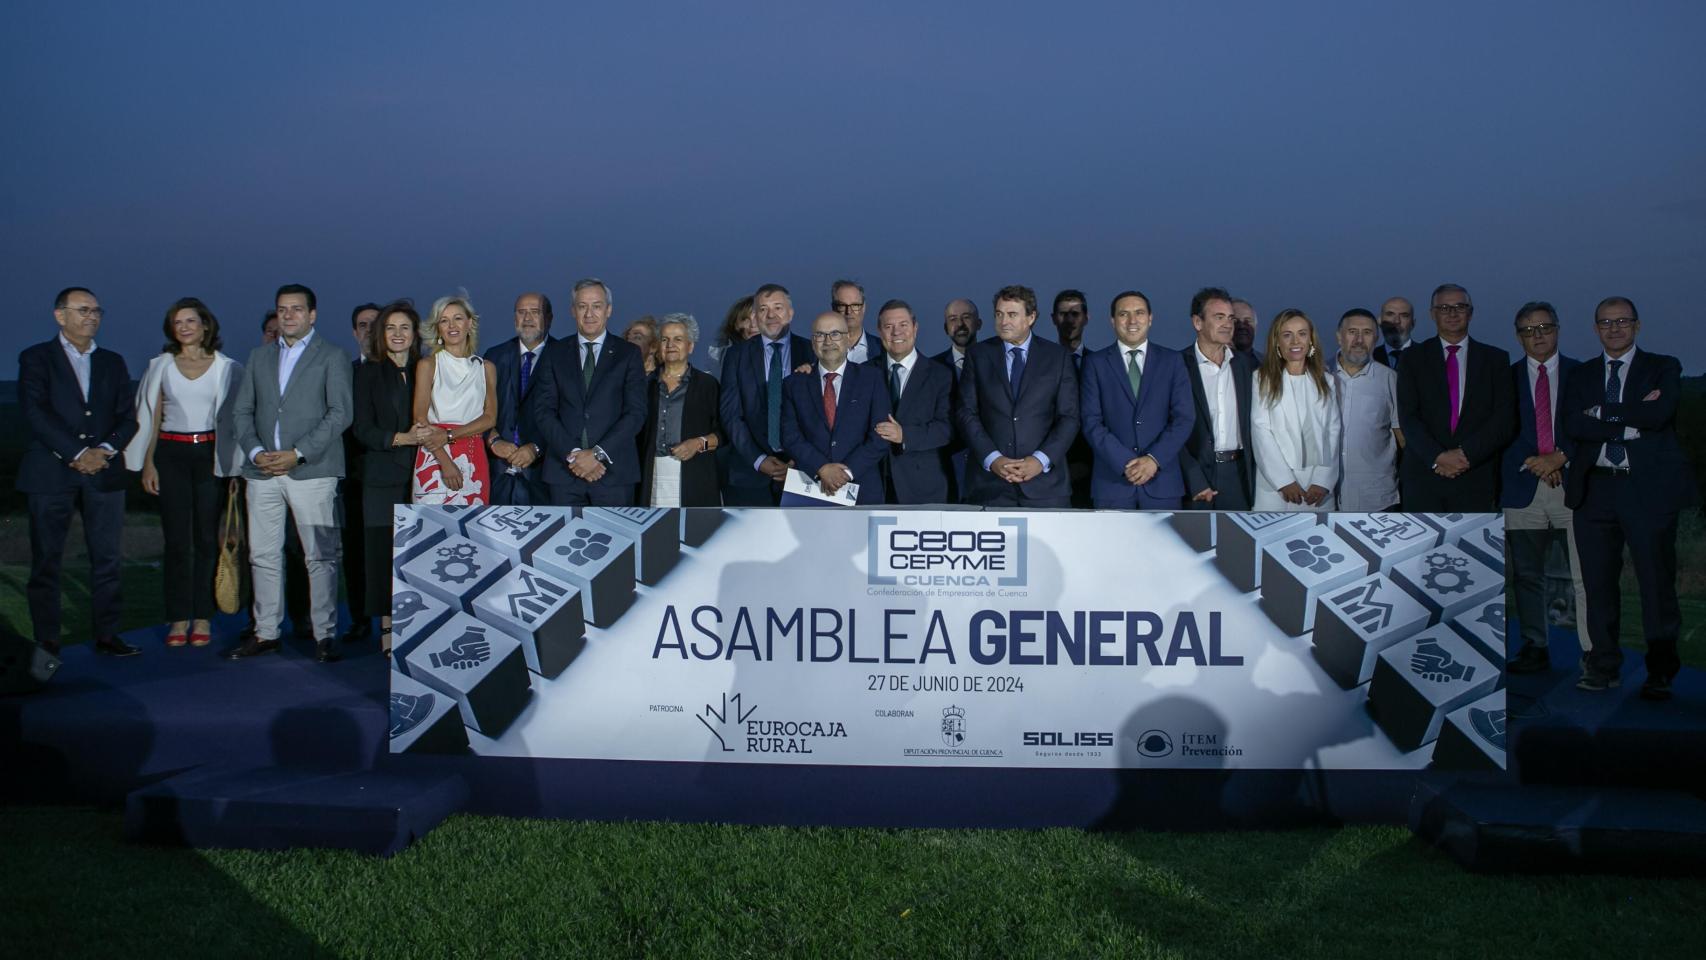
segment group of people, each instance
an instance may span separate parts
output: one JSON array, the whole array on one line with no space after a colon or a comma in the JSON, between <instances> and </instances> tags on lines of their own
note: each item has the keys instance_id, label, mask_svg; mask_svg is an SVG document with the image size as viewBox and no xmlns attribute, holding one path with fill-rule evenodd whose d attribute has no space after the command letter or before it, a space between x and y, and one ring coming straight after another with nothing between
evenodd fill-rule
<instances>
[{"instance_id":1,"label":"group of people","mask_svg":"<svg viewBox=\"0 0 1706 960\"><path fill-rule=\"evenodd\" d=\"M1402 297L1342 314L1330 338L1300 309L1275 313L1259 351L1255 308L1221 288L1202 288L1189 302L1192 341L1181 350L1152 343L1153 302L1137 289L1117 293L1107 304L1115 344L1093 352L1082 346L1090 302L1080 290L1061 291L1050 310L1057 339L1039 337L1036 293L1014 284L990 298L995 336L983 340L977 303L956 298L943 309L949 349L927 358L917 350L918 317L903 299L883 302L869 332L862 284L837 280L806 337L793 332L795 305L786 287L767 283L731 307L709 353L716 372L692 364L701 329L687 313L648 317L613 335L611 287L590 277L572 286L573 334L554 338L551 299L532 291L514 301L513 337L480 353L480 317L466 295L439 298L424 320L406 299L351 311L357 360L316 332L316 295L298 283L279 288L259 346L241 366L220 352L219 322L199 299L174 302L164 317L165 344L132 395L124 359L93 344L103 313L89 289L67 288L53 305L60 335L20 355L20 390L31 441L17 482L29 496L33 563L28 595L38 643L58 646L60 558L72 509L82 511L93 568L95 649L119 656L137 652L118 637L118 537L128 468L161 503L169 646L207 644L222 498L243 497L253 578L252 628L228 655L238 660L278 649L289 556L299 555L308 600L290 619L313 634L320 660L333 660L340 559L358 639L370 636L373 613L389 646L391 506L400 503L713 507L778 505L789 473L862 504L1173 510L1504 512L1522 641L1512 671L1547 670L1544 560L1553 531L1567 530L1586 651L1579 687L1604 691L1620 682L1619 581L1625 544L1634 556L1648 650L1642 696L1665 700L1677 669L1676 522L1696 491L1675 432L1681 370L1677 359L1635 349L1640 319L1630 299L1609 296L1593 312L1602 354L1582 362L1558 354L1559 316L1548 302L1524 303L1513 319L1521 359L1468 335L1475 307L1463 286L1442 283L1428 300L1437 337L1413 342L1414 307Z\"/></svg>"}]
</instances>

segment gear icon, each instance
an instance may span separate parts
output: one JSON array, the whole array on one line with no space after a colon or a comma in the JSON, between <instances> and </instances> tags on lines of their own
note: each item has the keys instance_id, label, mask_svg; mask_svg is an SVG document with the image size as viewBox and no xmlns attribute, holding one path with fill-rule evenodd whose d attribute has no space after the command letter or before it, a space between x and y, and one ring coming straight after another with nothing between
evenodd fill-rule
<instances>
[{"instance_id":1,"label":"gear icon","mask_svg":"<svg viewBox=\"0 0 1706 960\"><path fill-rule=\"evenodd\" d=\"M473 579L480 568L472 561L477 550L470 544L458 544L439 548L436 553L443 558L435 563L432 572L441 582L461 584ZM454 567L457 572L450 572Z\"/></svg>"},{"instance_id":2,"label":"gear icon","mask_svg":"<svg viewBox=\"0 0 1706 960\"><path fill-rule=\"evenodd\" d=\"M1426 588L1440 594L1466 593L1472 577L1464 569L1468 564L1466 559L1441 553L1428 556L1426 560L1429 569L1423 573L1422 581Z\"/></svg>"}]
</instances>

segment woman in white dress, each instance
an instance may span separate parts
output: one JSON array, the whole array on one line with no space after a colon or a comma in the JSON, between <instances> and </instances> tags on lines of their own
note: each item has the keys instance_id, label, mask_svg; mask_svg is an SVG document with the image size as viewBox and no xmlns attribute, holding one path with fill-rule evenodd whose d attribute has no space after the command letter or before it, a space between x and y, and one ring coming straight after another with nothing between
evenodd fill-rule
<instances>
[{"instance_id":1,"label":"woman in white dress","mask_svg":"<svg viewBox=\"0 0 1706 960\"><path fill-rule=\"evenodd\" d=\"M418 362L413 408L415 422L436 428L417 454L412 490L413 502L421 504L488 504L490 500L490 474L483 437L496 423L496 371L477 354L479 317L465 296L450 296L436 301L421 335L431 353Z\"/></svg>"},{"instance_id":2,"label":"woman in white dress","mask_svg":"<svg viewBox=\"0 0 1706 960\"><path fill-rule=\"evenodd\" d=\"M1270 327L1266 355L1257 371L1251 416L1251 432L1257 471L1254 511L1332 511L1335 507L1341 418L1331 379L1325 375L1323 356L1313 324L1301 310L1286 309L1277 316Z\"/></svg>"}]
</instances>

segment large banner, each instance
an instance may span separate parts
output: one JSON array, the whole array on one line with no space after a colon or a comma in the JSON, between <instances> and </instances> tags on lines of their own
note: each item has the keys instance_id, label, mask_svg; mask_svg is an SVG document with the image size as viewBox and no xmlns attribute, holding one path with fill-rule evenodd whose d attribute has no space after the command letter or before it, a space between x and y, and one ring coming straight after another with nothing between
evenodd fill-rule
<instances>
[{"instance_id":1,"label":"large banner","mask_svg":"<svg viewBox=\"0 0 1706 960\"><path fill-rule=\"evenodd\" d=\"M861 765L1317 769L1504 767L1504 532L1498 515L752 510L399 507L396 512L391 748L516 757Z\"/></svg>"}]
</instances>

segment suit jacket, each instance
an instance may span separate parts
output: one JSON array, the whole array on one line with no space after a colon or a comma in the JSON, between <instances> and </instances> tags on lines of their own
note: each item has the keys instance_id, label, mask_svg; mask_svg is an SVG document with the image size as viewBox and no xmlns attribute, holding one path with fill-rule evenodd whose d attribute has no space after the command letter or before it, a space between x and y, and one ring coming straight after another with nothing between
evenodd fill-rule
<instances>
[{"instance_id":1,"label":"suit jacket","mask_svg":"<svg viewBox=\"0 0 1706 960\"><path fill-rule=\"evenodd\" d=\"M521 364L519 338L511 338L489 349L483 356L497 373L497 420L494 430L505 441L519 435L521 443L537 443L542 454L546 445L532 416L533 410L530 400L539 379L539 374L557 339L547 336L539 349L533 370L530 374L527 393L521 393L519 380ZM530 482L539 482L545 457L541 457L520 473ZM500 464L498 469L508 469Z\"/></svg>"},{"instance_id":2,"label":"suit jacket","mask_svg":"<svg viewBox=\"0 0 1706 960\"><path fill-rule=\"evenodd\" d=\"M1124 348L1117 344L1086 356L1079 396L1082 432L1093 451L1092 495L1096 505L1130 509L1139 506L1139 490L1156 499L1182 499L1186 494L1180 454L1194 427L1196 413L1182 356L1173 351L1152 343L1148 344L1138 396L1133 395L1124 360ZM1144 454L1156 458L1158 472L1142 489L1125 480L1125 463Z\"/></svg>"},{"instance_id":3,"label":"suit jacket","mask_svg":"<svg viewBox=\"0 0 1706 960\"><path fill-rule=\"evenodd\" d=\"M245 460L244 477L261 480L267 476L248 459L249 451L298 450L308 460L289 471L291 479L313 479L345 475L344 448L341 434L353 420L352 365L347 355L320 333L314 333L296 362L282 397L278 385L280 343L262 345L251 352L234 405L234 421ZM275 426L280 443L274 444Z\"/></svg>"},{"instance_id":4,"label":"suit jacket","mask_svg":"<svg viewBox=\"0 0 1706 960\"><path fill-rule=\"evenodd\" d=\"M1498 508L1497 488L1502 452L1516 433L1515 397L1509 370L1511 360L1505 351L1468 338L1467 369L1464 373L1459 420L1455 432L1450 425L1450 405L1442 343L1437 337L1416 343L1402 354L1398 371L1398 413L1407 449L1399 467L1405 509L1421 512L1434 510L1442 497L1470 498L1478 510L1492 511ZM1459 476L1448 480L1433 473L1433 464L1440 453L1460 447L1469 460L1471 469Z\"/></svg>"},{"instance_id":5,"label":"suit jacket","mask_svg":"<svg viewBox=\"0 0 1706 960\"><path fill-rule=\"evenodd\" d=\"M781 429L784 445L800 470L813 478L826 463L841 463L848 468L859 487L858 504L880 504L886 501L879 467L887 444L875 434L875 425L887 419L891 412L886 383L870 364L846 363L842 369L845 379L840 388L833 431L824 417L821 368L816 365L810 373L792 374L784 383L784 399Z\"/></svg>"},{"instance_id":6,"label":"suit jacket","mask_svg":"<svg viewBox=\"0 0 1706 960\"><path fill-rule=\"evenodd\" d=\"M1516 438L1504 451L1501 470L1501 508L1524 508L1532 503L1539 480L1534 474L1521 469L1525 459L1538 454L1536 419L1532 380L1529 374L1527 356L1521 356L1512 363L1510 369L1518 416L1518 429ZM1563 430L1564 418L1563 390L1571 372L1579 365L1577 361L1559 354L1556 379L1550 384L1556 412L1552 423L1555 448L1565 454L1567 462L1574 459L1574 444Z\"/></svg>"},{"instance_id":7,"label":"suit jacket","mask_svg":"<svg viewBox=\"0 0 1706 960\"><path fill-rule=\"evenodd\" d=\"M1181 452L1181 462L1187 498L1210 487L1209 472L1214 462L1215 447L1212 415L1196 355L1195 342L1179 351L1190 383L1196 415L1190 436ZM1238 418L1238 432L1245 457L1254 457L1251 429L1252 386L1256 367L1250 356L1228 349L1228 372L1232 375ZM1251 503L1254 499L1254 480L1258 465L1251 461L1242 472L1245 498Z\"/></svg>"},{"instance_id":8,"label":"suit jacket","mask_svg":"<svg viewBox=\"0 0 1706 960\"><path fill-rule=\"evenodd\" d=\"M1681 364L1675 357L1636 350L1628 365L1620 403L1604 404L1605 363L1603 353L1576 366L1569 376L1557 412L1575 449L1565 472L1565 502L1572 510L1582 506L1588 474L1596 464L1606 441L1620 440L1625 448L1633 498L1640 507L1658 516L1696 503L1698 495L1691 466L1676 436L1675 427L1680 395ZM1625 427L1636 428L1641 434L1633 440L1622 440ZM1595 406L1601 407L1597 419L1586 412ZM1651 400L1643 399L1656 389L1658 396Z\"/></svg>"},{"instance_id":9,"label":"suit jacket","mask_svg":"<svg viewBox=\"0 0 1706 960\"><path fill-rule=\"evenodd\" d=\"M69 465L85 448L107 444L115 452L107 468L97 475L96 486L105 491L125 490L128 480L122 455L138 428L127 365L120 354L97 346L90 356L89 398L84 398L74 372L57 337L23 350L18 357L20 415L28 437L14 483L19 492L49 494L71 490L82 477Z\"/></svg>"},{"instance_id":10,"label":"suit jacket","mask_svg":"<svg viewBox=\"0 0 1706 960\"><path fill-rule=\"evenodd\" d=\"M641 481L637 437L644 425L646 413L645 376L640 349L611 332L606 333L589 385L583 383L582 350L578 336L565 337L545 352L530 379L530 415L544 442L543 478L546 483L569 484L580 482L567 468L566 460L573 451L584 446L602 448L611 460L597 486L630 486Z\"/></svg>"},{"instance_id":11,"label":"suit jacket","mask_svg":"<svg viewBox=\"0 0 1706 960\"><path fill-rule=\"evenodd\" d=\"M950 398L953 393L953 369L915 352L912 369L905 382L898 407L891 414L902 428L904 440L901 444L885 443L883 469L893 488L896 502L902 504L944 504L953 502L949 454L954 438ZM883 388L887 392L890 360L885 350L869 361L882 379Z\"/></svg>"},{"instance_id":12,"label":"suit jacket","mask_svg":"<svg viewBox=\"0 0 1706 960\"><path fill-rule=\"evenodd\" d=\"M1262 395L1259 387L1255 390L1251 421L1252 438L1255 448L1255 464L1259 478L1252 508L1257 511L1280 511L1297 507L1286 503L1278 490L1294 482L1304 491L1315 485L1332 492L1338 485L1340 467L1341 415L1338 400L1332 393L1336 381L1329 373L1326 378L1328 392L1323 395L1309 377L1303 383L1303 410L1293 407L1294 398L1284 393L1271 404ZM1308 439L1313 438L1317 453L1312 463L1305 463ZM1332 510L1336 500L1330 494L1317 509ZM1289 378L1282 381L1282 391L1298 389Z\"/></svg>"},{"instance_id":13,"label":"suit jacket","mask_svg":"<svg viewBox=\"0 0 1706 960\"><path fill-rule=\"evenodd\" d=\"M685 438L713 435L719 436L719 450L723 434L719 412L720 390L718 381L709 373L694 367L688 374L682 413L681 436ZM715 507L721 504L715 453L700 453L681 465L680 503L685 507ZM639 451L642 480L637 504L651 505L653 476L660 406L659 375L655 373L646 380L647 410L644 426L639 436Z\"/></svg>"},{"instance_id":14,"label":"suit jacket","mask_svg":"<svg viewBox=\"0 0 1706 960\"><path fill-rule=\"evenodd\" d=\"M766 454L787 457L785 450L772 449L768 443L767 375L763 335L756 335L731 346L724 356L720 386L720 414L724 430L733 449L730 482L739 486L769 486L770 480L753 469L753 463ZM788 340L790 354L786 373L803 364L816 363L809 339L790 334Z\"/></svg>"},{"instance_id":15,"label":"suit jacket","mask_svg":"<svg viewBox=\"0 0 1706 960\"><path fill-rule=\"evenodd\" d=\"M394 435L411 430L416 368L412 358L405 368L398 368L388 359L355 365L353 392L353 419L350 431L359 446L362 463L360 475L363 485L379 487L411 484L417 449L414 445L393 446Z\"/></svg>"},{"instance_id":16,"label":"suit jacket","mask_svg":"<svg viewBox=\"0 0 1706 960\"><path fill-rule=\"evenodd\" d=\"M1057 343L1032 335L1016 401L1012 396L1007 371L1007 343L998 339L979 342L970 347L959 385L958 424L968 449L964 495L968 503L986 503L1009 485L982 466L991 452L1020 459L1040 450L1051 461L1049 470L1020 485L1020 499L1069 499L1071 492L1066 455L1079 430L1078 385L1067 351Z\"/></svg>"},{"instance_id":17,"label":"suit jacket","mask_svg":"<svg viewBox=\"0 0 1706 960\"><path fill-rule=\"evenodd\" d=\"M1384 343L1376 344L1372 354L1374 361L1386 366L1390 369L1396 369L1392 359L1392 354L1396 352L1401 360L1402 355L1417 346L1417 341L1412 340L1409 346L1397 351L1390 351Z\"/></svg>"}]
</instances>

